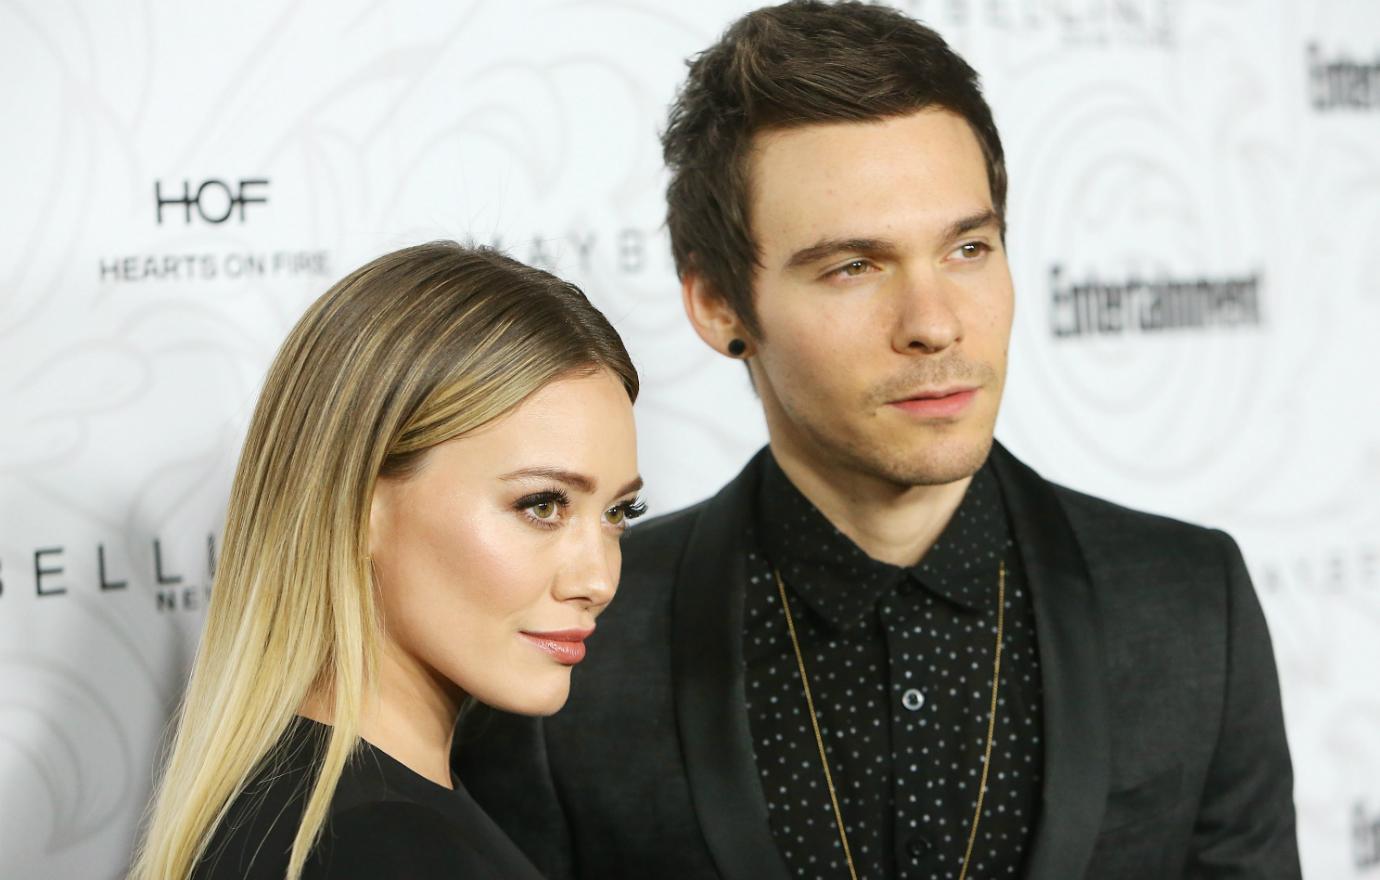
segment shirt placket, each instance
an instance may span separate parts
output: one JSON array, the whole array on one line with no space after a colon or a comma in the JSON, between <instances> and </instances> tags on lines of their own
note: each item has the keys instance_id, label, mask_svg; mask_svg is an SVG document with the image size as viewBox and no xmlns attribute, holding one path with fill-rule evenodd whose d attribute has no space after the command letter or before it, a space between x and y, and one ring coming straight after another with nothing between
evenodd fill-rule
<instances>
[{"instance_id":1,"label":"shirt placket","mask_svg":"<svg viewBox=\"0 0 1380 880\"><path fill-rule=\"evenodd\" d=\"M923 659L907 632L909 613L914 586L907 580L899 594L883 600L877 608L888 656L888 710L891 732L892 805L892 851L895 868L893 875L898 878L929 876L927 869L934 864L933 816L927 817L923 809L925 768L922 762L932 715L929 693L934 683L924 670Z\"/></svg>"}]
</instances>

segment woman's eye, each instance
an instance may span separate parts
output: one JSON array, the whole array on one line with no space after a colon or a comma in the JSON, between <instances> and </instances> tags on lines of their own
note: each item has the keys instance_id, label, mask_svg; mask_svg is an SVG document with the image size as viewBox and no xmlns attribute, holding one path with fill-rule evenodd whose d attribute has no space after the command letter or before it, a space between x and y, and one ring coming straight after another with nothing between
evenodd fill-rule
<instances>
[{"instance_id":1,"label":"woman's eye","mask_svg":"<svg viewBox=\"0 0 1380 880\"><path fill-rule=\"evenodd\" d=\"M605 511L605 521L614 526L625 527L633 520L643 515L646 511L646 503L639 500L621 502Z\"/></svg>"},{"instance_id":2,"label":"woman's eye","mask_svg":"<svg viewBox=\"0 0 1380 880\"><path fill-rule=\"evenodd\" d=\"M556 492L542 492L525 496L514 503L514 508L535 524L545 527L555 527L560 524L564 508L569 505L569 498L562 493Z\"/></svg>"},{"instance_id":3,"label":"woman's eye","mask_svg":"<svg viewBox=\"0 0 1380 880\"><path fill-rule=\"evenodd\" d=\"M556 516L558 512L558 505L553 501L541 501L532 505L528 508L529 512L537 519L545 521L553 520Z\"/></svg>"}]
</instances>

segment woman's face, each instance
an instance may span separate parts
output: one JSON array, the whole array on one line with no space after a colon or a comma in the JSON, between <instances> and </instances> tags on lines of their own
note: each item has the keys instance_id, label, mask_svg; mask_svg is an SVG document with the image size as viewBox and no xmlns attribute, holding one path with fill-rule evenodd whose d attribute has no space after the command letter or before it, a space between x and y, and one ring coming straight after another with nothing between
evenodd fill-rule
<instances>
[{"instance_id":1,"label":"woman's face","mask_svg":"<svg viewBox=\"0 0 1380 880\"><path fill-rule=\"evenodd\" d=\"M635 496L640 487L632 407L621 382L607 370L553 381L506 415L480 429L429 450L419 470L406 479L383 479L376 487L371 510L370 544L389 643L390 660L443 686L448 683L486 704L522 714L543 715L557 711L567 699L572 667L584 656L584 640L615 593L620 571L620 539L631 517L641 512Z\"/></svg>"}]
</instances>

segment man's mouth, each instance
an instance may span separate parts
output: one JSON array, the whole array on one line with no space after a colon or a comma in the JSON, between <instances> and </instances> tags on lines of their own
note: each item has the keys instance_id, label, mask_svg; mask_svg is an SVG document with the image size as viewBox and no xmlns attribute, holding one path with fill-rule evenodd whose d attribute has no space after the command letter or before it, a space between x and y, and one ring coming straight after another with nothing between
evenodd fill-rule
<instances>
[{"instance_id":1,"label":"man's mouth","mask_svg":"<svg viewBox=\"0 0 1380 880\"><path fill-rule=\"evenodd\" d=\"M980 389L975 386L955 386L938 389L927 389L909 394L907 397L891 401L889 405L909 415L924 419L950 419L958 416L968 409Z\"/></svg>"}]
</instances>

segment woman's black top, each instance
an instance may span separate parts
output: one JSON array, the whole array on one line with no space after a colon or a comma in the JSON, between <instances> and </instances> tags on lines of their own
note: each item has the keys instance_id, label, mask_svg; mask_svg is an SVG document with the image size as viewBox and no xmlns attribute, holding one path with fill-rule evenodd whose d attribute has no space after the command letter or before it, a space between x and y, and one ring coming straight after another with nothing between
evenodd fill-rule
<instances>
[{"instance_id":1,"label":"woman's black top","mask_svg":"<svg viewBox=\"0 0 1380 880\"><path fill-rule=\"evenodd\" d=\"M460 880L541 880L538 872L457 781L453 791L424 778L367 742L363 742L346 766L333 799L323 834L307 859L303 880L351 880L355 878L456 878ZM305 801L330 729L306 718L296 718L261 771L233 804L192 876L197 880L282 880Z\"/></svg>"}]
</instances>

